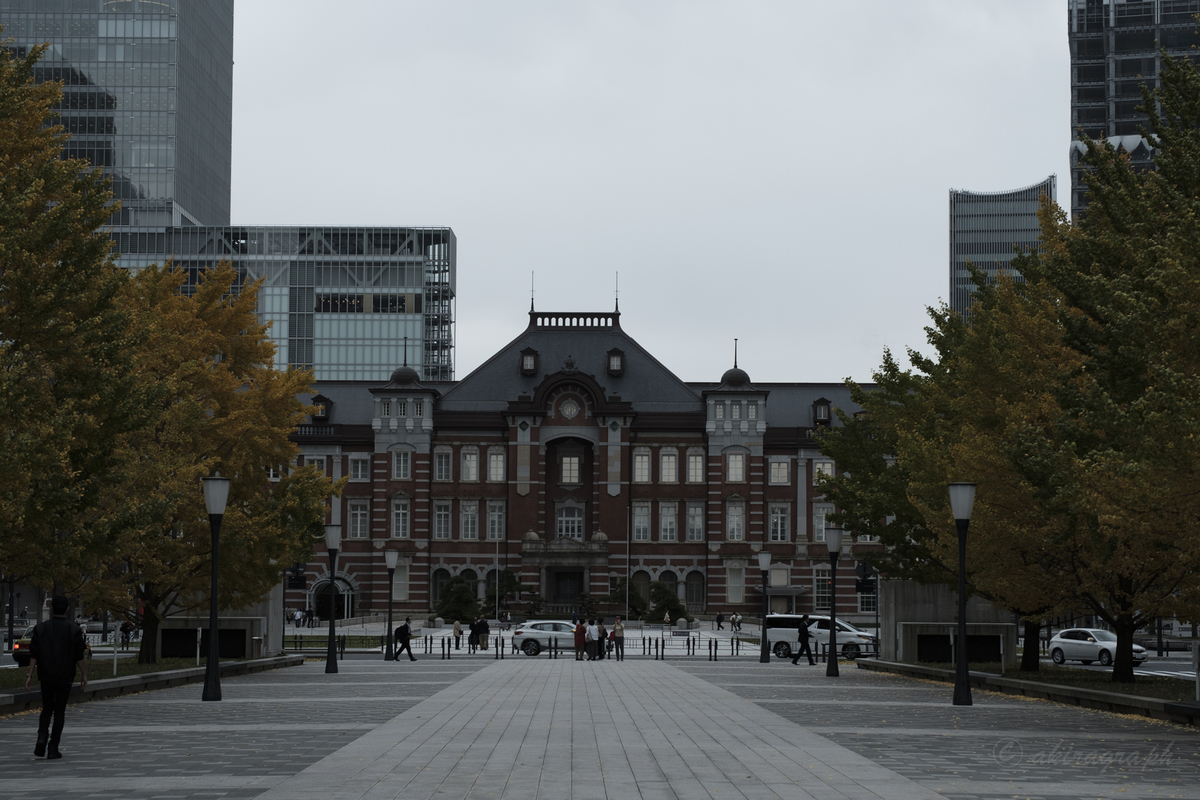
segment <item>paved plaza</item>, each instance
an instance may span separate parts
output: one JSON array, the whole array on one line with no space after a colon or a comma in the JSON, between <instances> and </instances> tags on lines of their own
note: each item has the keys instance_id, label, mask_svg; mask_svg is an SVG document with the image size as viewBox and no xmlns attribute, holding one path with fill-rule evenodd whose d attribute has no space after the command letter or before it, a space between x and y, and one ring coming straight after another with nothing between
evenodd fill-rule
<instances>
[{"instance_id":1,"label":"paved plaza","mask_svg":"<svg viewBox=\"0 0 1200 800\"><path fill-rule=\"evenodd\" d=\"M33 758L37 712L0 718L0 798L262 798L266 800L321 798L873 798L1200 798L1200 732L1191 728L977 691L969 709L950 705L952 686L861 670L844 663L840 679L825 678L824 667L794 667L786 661L760 665L755 658L578 663L571 659L511 657L497 661L490 652L445 661L427 656L414 663L346 657L337 675L325 675L323 662L223 680L223 702L201 703L199 684L70 706L61 762Z\"/></svg>"}]
</instances>

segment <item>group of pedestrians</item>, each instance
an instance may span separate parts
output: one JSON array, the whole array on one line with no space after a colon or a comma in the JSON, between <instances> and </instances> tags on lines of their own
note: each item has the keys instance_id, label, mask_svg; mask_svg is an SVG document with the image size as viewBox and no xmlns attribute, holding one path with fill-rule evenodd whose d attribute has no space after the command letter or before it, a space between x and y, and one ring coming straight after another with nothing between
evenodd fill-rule
<instances>
[{"instance_id":1,"label":"group of pedestrians","mask_svg":"<svg viewBox=\"0 0 1200 800\"><path fill-rule=\"evenodd\" d=\"M312 607L301 609L295 609L290 615L294 622L295 628L310 628L314 627L315 621L315 615Z\"/></svg>"},{"instance_id":2,"label":"group of pedestrians","mask_svg":"<svg viewBox=\"0 0 1200 800\"><path fill-rule=\"evenodd\" d=\"M606 628L602 617L584 620L575 615L574 646L577 661L591 661L602 660L610 655L618 661L624 661L624 626L620 617L616 618L611 631Z\"/></svg>"},{"instance_id":3,"label":"group of pedestrians","mask_svg":"<svg viewBox=\"0 0 1200 800\"><path fill-rule=\"evenodd\" d=\"M734 613L729 617L730 631L741 631L741 622L742 618L740 614ZM717 612L716 621L717 630L724 630L723 624L726 618L722 612Z\"/></svg>"}]
</instances>

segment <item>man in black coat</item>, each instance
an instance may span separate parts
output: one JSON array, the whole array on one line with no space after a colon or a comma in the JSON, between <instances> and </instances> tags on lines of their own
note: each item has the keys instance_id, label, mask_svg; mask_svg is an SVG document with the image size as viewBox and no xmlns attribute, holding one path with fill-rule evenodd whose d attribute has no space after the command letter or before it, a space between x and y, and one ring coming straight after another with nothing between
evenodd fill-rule
<instances>
[{"instance_id":1,"label":"man in black coat","mask_svg":"<svg viewBox=\"0 0 1200 800\"><path fill-rule=\"evenodd\" d=\"M490 632L490 627L486 618L479 618L478 633L478 639L481 649L486 650L488 649L488 639Z\"/></svg>"},{"instance_id":2,"label":"man in black coat","mask_svg":"<svg viewBox=\"0 0 1200 800\"><path fill-rule=\"evenodd\" d=\"M807 655L809 665L816 665L810 647L810 638L808 621L810 619L806 613L800 621L798 627L798 635L799 649L792 661L794 665L798 663L799 658L803 655Z\"/></svg>"},{"instance_id":3,"label":"man in black coat","mask_svg":"<svg viewBox=\"0 0 1200 800\"><path fill-rule=\"evenodd\" d=\"M86 644L81 627L65 619L69 603L65 596L57 595L52 600L52 619L39 623L34 629L31 637L29 670L25 687L27 691L32 691L32 678L36 668L41 688L42 704L36 745L34 750L35 756L57 759L62 757L59 746L65 719L65 710L77 669L81 676L81 689L88 685L85 656Z\"/></svg>"},{"instance_id":4,"label":"man in black coat","mask_svg":"<svg viewBox=\"0 0 1200 800\"><path fill-rule=\"evenodd\" d=\"M399 643L393 659L399 660L402 652L407 649L409 653L410 660L415 661L417 660L414 655L411 646L411 617L406 617L405 622L394 631L394 638Z\"/></svg>"}]
</instances>

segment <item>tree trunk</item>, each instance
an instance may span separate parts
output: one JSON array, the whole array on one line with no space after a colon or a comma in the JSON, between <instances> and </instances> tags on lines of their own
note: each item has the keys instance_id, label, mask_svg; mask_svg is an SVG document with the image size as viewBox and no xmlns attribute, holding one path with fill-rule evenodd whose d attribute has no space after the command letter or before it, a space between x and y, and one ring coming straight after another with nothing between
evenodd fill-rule
<instances>
[{"instance_id":1,"label":"tree trunk","mask_svg":"<svg viewBox=\"0 0 1200 800\"><path fill-rule=\"evenodd\" d=\"M138 657L138 664L153 664L157 663L156 643L159 626L159 620L154 613L148 612L143 614L141 640Z\"/></svg>"},{"instance_id":2,"label":"tree trunk","mask_svg":"<svg viewBox=\"0 0 1200 800\"><path fill-rule=\"evenodd\" d=\"M1112 679L1113 682L1131 684L1135 682L1133 670L1132 650L1133 638L1136 627L1133 612L1125 611L1116 616L1115 632L1117 640Z\"/></svg>"},{"instance_id":3,"label":"tree trunk","mask_svg":"<svg viewBox=\"0 0 1200 800\"><path fill-rule=\"evenodd\" d=\"M1040 637L1041 621L1033 621L1024 619L1024 648L1020 668L1020 672L1038 672L1040 663Z\"/></svg>"}]
</instances>

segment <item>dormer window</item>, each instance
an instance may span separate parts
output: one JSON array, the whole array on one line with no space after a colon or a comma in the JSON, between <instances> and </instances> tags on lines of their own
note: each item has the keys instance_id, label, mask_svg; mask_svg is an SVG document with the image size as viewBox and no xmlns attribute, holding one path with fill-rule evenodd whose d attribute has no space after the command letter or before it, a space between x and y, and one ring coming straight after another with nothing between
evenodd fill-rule
<instances>
[{"instance_id":1,"label":"dormer window","mask_svg":"<svg viewBox=\"0 0 1200 800\"><path fill-rule=\"evenodd\" d=\"M830 425L831 419L831 406L830 401L824 398L820 398L813 403L813 419L816 424L826 426Z\"/></svg>"},{"instance_id":2,"label":"dormer window","mask_svg":"<svg viewBox=\"0 0 1200 800\"><path fill-rule=\"evenodd\" d=\"M610 376L619 376L623 374L624 370L624 352L615 348L607 352L607 374Z\"/></svg>"},{"instance_id":3,"label":"dormer window","mask_svg":"<svg viewBox=\"0 0 1200 800\"><path fill-rule=\"evenodd\" d=\"M312 422L325 422L329 420L332 403L326 398L320 395L316 395L312 401L312 410L310 414Z\"/></svg>"},{"instance_id":4,"label":"dormer window","mask_svg":"<svg viewBox=\"0 0 1200 800\"><path fill-rule=\"evenodd\" d=\"M527 348L521 351L520 358L520 371L523 376L532 376L536 375L538 367L538 355L537 351L531 348Z\"/></svg>"}]
</instances>

